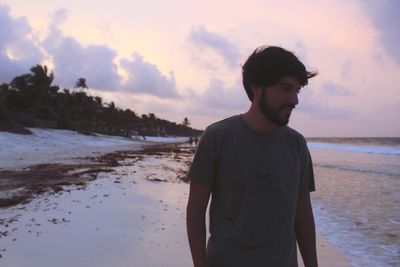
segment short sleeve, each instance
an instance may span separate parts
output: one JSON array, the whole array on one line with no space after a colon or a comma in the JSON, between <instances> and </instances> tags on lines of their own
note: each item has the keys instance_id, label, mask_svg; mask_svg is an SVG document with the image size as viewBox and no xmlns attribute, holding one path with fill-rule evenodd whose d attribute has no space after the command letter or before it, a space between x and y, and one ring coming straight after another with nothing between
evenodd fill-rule
<instances>
[{"instance_id":1,"label":"short sleeve","mask_svg":"<svg viewBox=\"0 0 400 267\"><path fill-rule=\"evenodd\" d=\"M214 184L216 171L216 151L215 147L216 143L213 131L208 127L203 134L198 144L194 158L188 173L188 179L192 182L202 184L208 186L212 188Z\"/></svg>"},{"instance_id":2,"label":"short sleeve","mask_svg":"<svg viewBox=\"0 0 400 267\"><path fill-rule=\"evenodd\" d=\"M302 144L301 152L302 150L301 157L301 164L300 185L300 196L302 196L310 192L315 191L315 181L314 176L313 165L311 155L307 146L306 142L303 137Z\"/></svg>"}]
</instances>

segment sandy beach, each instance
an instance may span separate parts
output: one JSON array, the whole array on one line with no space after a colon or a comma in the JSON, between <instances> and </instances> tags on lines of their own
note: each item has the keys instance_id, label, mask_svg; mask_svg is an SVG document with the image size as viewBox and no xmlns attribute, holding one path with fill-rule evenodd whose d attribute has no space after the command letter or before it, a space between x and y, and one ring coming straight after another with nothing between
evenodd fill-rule
<instances>
[{"instance_id":1,"label":"sandy beach","mask_svg":"<svg viewBox=\"0 0 400 267\"><path fill-rule=\"evenodd\" d=\"M104 145L105 141L95 137L79 135L80 142L75 133L45 132L38 131L35 138L24 136L5 136L0 132L3 141L7 138L9 146L0 150L0 197L2 206L0 210L0 265L6 267L45 266L154 266L170 267L191 266L191 259L186 235L185 218L185 209L188 190L188 186L184 178L195 148L186 144L169 144L173 141L182 143L183 139L160 139L149 142L121 139L108 139L108 145ZM351 266L345 255L329 243L326 239L319 235L317 241L320 266L344 267ZM15 142L16 138L21 146L14 146L14 158L10 157L10 142ZM50 137L61 140L60 135L65 139L56 146ZM98 140L104 147L96 145ZM64 135L72 135L70 140ZM40 160L33 155L41 155ZM153 141L162 141L158 145Z\"/></svg>"}]
</instances>

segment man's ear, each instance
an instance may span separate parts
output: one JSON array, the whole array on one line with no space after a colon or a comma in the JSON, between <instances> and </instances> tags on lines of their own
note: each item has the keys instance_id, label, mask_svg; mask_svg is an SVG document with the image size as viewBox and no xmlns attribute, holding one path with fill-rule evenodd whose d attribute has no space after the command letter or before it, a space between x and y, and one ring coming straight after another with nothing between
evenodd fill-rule
<instances>
[{"instance_id":1,"label":"man's ear","mask_svg":"<svg viewBox=\"0 0 400 267\"><path fill-rule=\"evenodd\" d=\"M262 91L262 86L257 85L255 84L251 84L251 88L253 95L253 99L259 99L261 97Z\"/></svg>"}]
</instances>

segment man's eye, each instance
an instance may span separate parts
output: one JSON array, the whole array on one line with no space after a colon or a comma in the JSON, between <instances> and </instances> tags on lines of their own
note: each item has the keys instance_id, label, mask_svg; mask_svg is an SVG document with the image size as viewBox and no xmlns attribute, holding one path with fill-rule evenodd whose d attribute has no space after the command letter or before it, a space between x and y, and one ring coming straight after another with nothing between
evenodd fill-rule
<instances>
[{"instance_id":1,"label":"man's eye","mask_svg":"<svg viewBox=\"0 0 400 267\"><path fill-rule=\"evenodd\" d=\"M286 86L281 86L281 90L284 92L290 92L291 90L291 88Z\"/></svg>"},{"instance_id":2,"label":"man's eye","mask_svg":"<svg viewBox=\"0 0 400 267\"><path fill-rule=\"evenodd\" d=\"M284 84L280 84L279 87L281 91L285 93L296 92L297 94L300 93L301 88L296 89L295 87L289 86Z\"/></svg>"}]
</instances>

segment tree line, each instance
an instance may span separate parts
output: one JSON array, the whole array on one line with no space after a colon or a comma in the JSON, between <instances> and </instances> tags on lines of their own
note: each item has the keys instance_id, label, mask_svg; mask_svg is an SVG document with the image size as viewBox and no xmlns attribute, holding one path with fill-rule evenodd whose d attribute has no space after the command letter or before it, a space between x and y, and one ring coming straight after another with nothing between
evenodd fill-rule
<instances>
[{"instance_id":1,"label":"tree line","mask_svg":"<svg viewBox=\"0 0 400 267\"><path fill-rule=\"evenodd\" d=\"M180 124L159 118L153 113L139 115L131 109L122 109L115 106L114 102L104 103L100 96L89 96L84 89L88 88L85 78L79 78L76 82L74 91L67 88L60 90L59 86L53 85L54 73L49 71L47 67L42 65L36 65L31 68L29 73L17 76L8 83L0 84L0 130L16 131L19 127L33 127L74 130L85 133L95 132L104 134L117 135L171 135L182 136L199 135L201 131L191 128L188 118L184 118Z\"/></svg>"}]
</instances>

